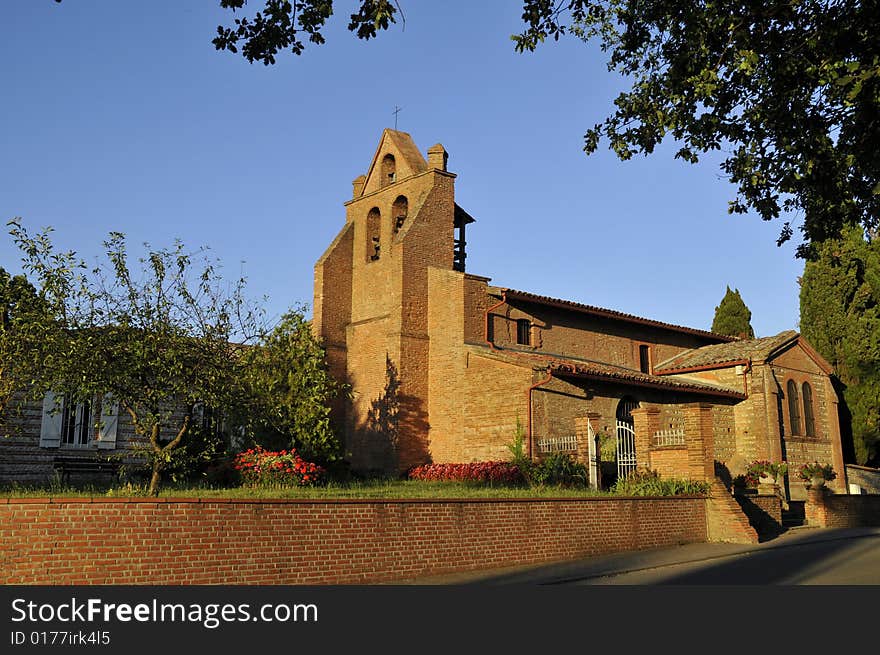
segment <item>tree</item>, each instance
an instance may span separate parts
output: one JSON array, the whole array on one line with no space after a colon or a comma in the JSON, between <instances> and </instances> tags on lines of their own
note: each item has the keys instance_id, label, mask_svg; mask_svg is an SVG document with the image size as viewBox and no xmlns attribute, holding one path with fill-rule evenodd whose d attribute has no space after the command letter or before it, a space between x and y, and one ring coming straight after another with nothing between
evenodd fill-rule
<instances>
[{"instance_id":1,"label":"tree","mask_svg":"<svg viewBox=\"0 0 880 655\"><path fill-rule=\"evenodd\" d=\"M0 266L0 420L9 407L14 396L33 388L33 379L43 364L42 354L47 351L57 353L61 334L44 299L38 294L34 286L22 275L12 276Z\"/></svg>"},{"instance_id":2,"label":"tree","mask_svg":"<svg viewBox=\"0 0 880 655\"><path fill-rule=\"evenodd\" d=\"M596 40L609 55L608 68L627 77L632 89L617 96L614 113L586 133L584 151L594 153L604 137L621 160L652 152L668 135L678 142L675 157L695 164L704 153L725 151L721 171L738 189L727 209L732 213L756 212L764 221L778 218L783 212L802 215L804 242L797 253L806 257L810 242L837 236L844 225L859 223L871 230L880 218L880 56L880 8L875 0L804 0L782 3L728 1L684 3L673 0L523 0L524 32L513 37L517 51L531 51L547 39L571 34L586 41ZM267 0L253 18L234 18L234 27L219 26L214 45L219 50L240 51L251 62L274 64L277 52L289 48L295 55L303 52L302 34L315 44L325 43L321 31L333 12L333 0ZM360 0L358 11L350 16L349 30L368 40L395 23L400 7L390 0ZM793 235L792 218L783 223L778 243L786 242ZM220 0L221 7L234 11L243 9L246 0Z\"/></svg>"},{"instance_id":3,"label":"tree","mask_svg":"<svg viewBox=\"0 0 880 655\"><path fill-rule=\"evenodd\" d=\"M845 230L843 236L814 246L813 260L806 262L800 293L801 315L800 327L803 334L834 368L843 386L843 398L851 416L853 445L857 464L877 463L880 452L880 243L866 239L864 231L856 226Z\"/></svg>"},{"instance_id":4,"label":"tree","mask_svg":"<svg viewBox=\"0 0 880 655\"><path fill-rule=\"evenodd\" d=\"M23 254L24 268L41 282L39 294L44 297L63 336L55 341L56 353L44 346L37 351L45 365L32 371L34 389L61 391L69 402L91 402L99 398L117 404L127 414L150 459L152 470L149 493L158 495L162 472L190 431L196 410L205 406L233 412L243 397L240 383L244 376L242 349L262 332L258 312L249 308L243 297L244 280L240 280L229 290L204 252L199 267L179 241L171 248L147 248L148 254L140 260L140 272L130 268L124 235L114 231L104 243L106 260L89 271L73 252L57 253L50 240L50 229L31 237L17 218L10 223L10 232Z\"/></svg>"},{"instance_id":5,"label":"tree","mask_svg":"<svg viewBox=\"0 0 880 655\"><path fill-rule=\"evenodd\" d=\"M272 331L247 353L247 390L253 404L249 409L250 430L258 441L280 442L285 446L296 448L305 458L330 463L341 456L341 445L330 423L330 404L345 389L330 377L325 361L325 353L306 320L302 309L295 308L288 311Z\"/></svg>"},{"instance_id":6,"label":"tree","mask_svg":"<svg viewBox=\"0 0 880 655\"><path fill-rule=\"evenodd\" d=\"M747 339L755 338L755 333L750 323L751 317L751 312L742 299L738 289L731 291L728 285L720 305L715 308L715 313L711 328L711 332Z\"/></svg>"}]
</instances>

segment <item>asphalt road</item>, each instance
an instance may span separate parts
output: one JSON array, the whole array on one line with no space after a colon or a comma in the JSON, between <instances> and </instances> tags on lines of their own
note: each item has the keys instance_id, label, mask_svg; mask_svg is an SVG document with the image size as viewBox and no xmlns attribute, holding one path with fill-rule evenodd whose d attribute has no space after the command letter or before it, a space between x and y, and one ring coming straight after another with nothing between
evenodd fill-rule
<instances>
[{"instance_id":1,"label":"asphalt road","mask_svg":"<svg viewBox=\"0 0 880 655\"><path fill-rule=\"evenodd\" d=\"M408 581L403 584L454 585L488 585L527 584L561 586L605 585L716 585L880 585L880 528L858 528L854 529L805 529L791 530L769 541L752 545L707 543L693 544L642 551L632 551L544 565L480 571L423 578Z\"/></svg>"},{"instance_id":2,"label":"asphalt road","mask_svg":"<svg viewBox=\"0 0 880 655\"><path fill-rule=\"evenodd\" d=\"M807 541L699 561L668 565L604 576L569 580L561 584L591 585L880 585L880 533L855 537L846 537L825 541Z\"/></svg>"}]
</instances>

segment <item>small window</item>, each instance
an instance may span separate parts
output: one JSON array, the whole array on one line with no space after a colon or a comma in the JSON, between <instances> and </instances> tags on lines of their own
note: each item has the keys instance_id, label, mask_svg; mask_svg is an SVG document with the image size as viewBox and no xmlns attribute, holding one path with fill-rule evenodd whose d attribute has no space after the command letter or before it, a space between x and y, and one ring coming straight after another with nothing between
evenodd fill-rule
<instances>
[{"instance_id":1,"label":"small window","mask_svg":"<svg viewBox=\"0 0 880 655\"><path fill-rule=\"evenodd\" d=\"M517 333L517 344L522 345L531 345L531 321L528 319L519 319L516 321Z\"/></svg>"},{"instance_id":2,"label":"small window","mask_svg":"<svg viewBox=\"0 0 880 655\"><path fill-rule=\"evenodd\" d=\"M813 403L811 386L808 382L804 382L802 386L802 391L804 411L804 415L805 433L807 437L815 437L815 424L813 408Z\"/></svg>"},{"instance_id":3,"label":"small window","mask_svg":"<svg viewBox=\"0 0 880 655\"><path fill-rule=\"evenodd\" d=\"M800 412L800 404L798 395L797 384L792 380L787 381L787 389L789 413L791 435L801 435Z\"/></svg>"},{"instance_id":4,"label":"small window","mask_svg":"<svg viewBox=\"0 0 880 655\"><path fill-rule=\"evenodd\" d=\"M76 447L88 446L93 434L91 404L88 400L77 404L63 403L61 426L61 445Z\"/></svg>"},{"instance_id":5,"label":"small window","mask_svg":"<svg viewBox=\"0 0 880 655\"><path fill-rule=\"evenodd\" d=\"M639 345L639 361L640 371L643 373L650 373L650 346L646 345Z\"/></svg>"}]
</instances>

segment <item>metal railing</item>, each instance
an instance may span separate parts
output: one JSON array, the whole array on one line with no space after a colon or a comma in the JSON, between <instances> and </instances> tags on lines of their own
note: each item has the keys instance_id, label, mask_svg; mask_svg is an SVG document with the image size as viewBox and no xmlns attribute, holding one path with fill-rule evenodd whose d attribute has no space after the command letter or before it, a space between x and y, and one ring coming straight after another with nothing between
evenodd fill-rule
<instances>
[{"instance_id":1,"label":"metal railing","mask_svg":"<svg viewBox=\"0 0 880 655\"><path fill-rule=\"evenodd\" d=\"M542 454L556 452L576 452L578 448L578 441L576 435L566 435L566 436L538 439L536 443L538 452Z\"/></svg>"},{"instance_id":2,"label":"metal railing","mask_svg":"<svg viewBox=\"0 0 880 655\"><path fill-rule=\"evenodd\" d=\"M668 446L685 445L685 433L683 429L679 428L677 429L669 429L657 431L654 435L652 441L653 446Z\"/></svg>"}]
</instances>

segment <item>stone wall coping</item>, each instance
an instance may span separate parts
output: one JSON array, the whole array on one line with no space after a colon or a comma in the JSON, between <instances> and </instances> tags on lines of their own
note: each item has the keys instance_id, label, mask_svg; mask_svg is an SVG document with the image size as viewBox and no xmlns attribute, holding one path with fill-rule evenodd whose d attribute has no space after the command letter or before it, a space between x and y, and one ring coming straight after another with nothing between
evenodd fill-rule
<instances>
[{"instance_id":1,"label":"stone wall coping","mask_svg":"<svg viewBox=\"0 0 880 655\"><path fill-rule=\"evenodd\" d=\"M92 497L0 498L0 505L35 504L119 504L123 503L144 504L192 504L215 505L221 504L242 505L388 505L428 504L473 504L591 502L630 501L675 501L701 499L706 500L706 495L692 495L664 496L593 496L581 498L571 497L525 498L408 498L366 499L303 499L299 498L281 499L238 499L181 497L177 498L111 497Z\"/></svg>"}]
</instances>

